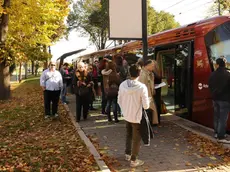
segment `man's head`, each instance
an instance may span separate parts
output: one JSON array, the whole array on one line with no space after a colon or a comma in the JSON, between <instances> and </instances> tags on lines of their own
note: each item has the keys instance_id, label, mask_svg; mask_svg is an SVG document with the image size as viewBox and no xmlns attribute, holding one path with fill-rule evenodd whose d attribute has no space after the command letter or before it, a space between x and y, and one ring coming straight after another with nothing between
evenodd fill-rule
<instances>
[{"instance_id":1,"label":"man's head","mask_svg":"<svg viewBox=\"0 0 230 172\"><path fill-rule=\"evenodd\" d=\"M223 58L219 58L216 60L217 68L221 67L225 67L226 63L225 65L225 62Z\"/></svg>"},{"instance_id":2,"label":"man's head","mask_svg":"<svg viewBox=\"0 0 230 172\"><path fill-rule=\"evenodd\" d=\"M68 63L64 63L63 66L64 69L68 69L69 65Z\"/></svg>"},{"instance_id":3,"label":"man's head","mask_svg":"<svg viewBox=\"0 0 230 172\"><path fill-rule=\"evenodd\" d=\"M90 64L88 66L88 72L92 72L93 70L93 66L94 65Z\"/></svg>"},{"instance_id":4,"label":"man's head","mask_svg":"<svg viewBox=\"0 0 230 172\"><path fill-rule=\"evenodd\" d=\"M155 64L153 60L150 59L146 61L145 60L144 65L145 69L151 72L155 69Z\"/></svg>"},{"instance_id":5,"label":"man's head","mask_svg":"<svg viewBox=\"0 0 230 172\"><path fill-rule=\"evenodd\" d=\"M136 78L139 77L140 71L141 71L141 67L140 66L136 64L132 64L129 69L130 75L132 78Z\"/></svg>"},{"instance_id":6,"label":"man's head","mask_svg":"<svg viewBox=\"0 0 230 172\"><path fill-rule=\"evenodd\" d=\"M49 64L49 69L51 70L55 70L56 68L56 63L53 61L52 60Z\"/></svg>"}]
</instances>

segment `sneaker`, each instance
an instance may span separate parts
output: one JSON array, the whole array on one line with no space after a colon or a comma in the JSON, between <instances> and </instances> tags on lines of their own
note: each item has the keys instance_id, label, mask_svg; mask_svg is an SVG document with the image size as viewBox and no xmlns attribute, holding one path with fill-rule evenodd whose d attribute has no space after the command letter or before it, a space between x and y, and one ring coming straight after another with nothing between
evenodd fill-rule
<instances>
[{"instance_id":1,"label":"sneaker","mask_svg":"<svg viewBox=\"0 0 230 172\"><path fill-rule=\"evenodd\" d=\"M142 166L144 163L145 162L137 159L135 161L131 161L130 163L130 167L134 167L132 168Z\"/></svg>"},{"instance_id":2,"label":"sneaker","mask_svg":"<svg viewBox=\"0 0 230 172\"><path fill-rule=\"evenodd\" d=\"M46 116L43 118L47 119L51 116L47 115L44 115Z\"/></svg>"},{"instance_id":3,"label":"sneaker","mask_svg":"<svg viewBox=\"0 0 230 172\"><path fill-rule=\"evenodd\" d=\"M115 123L119 123L120 121L119 120L115 120Z\"/></svg>"},{"instance_id":4,"label":"sneaker","mask_svg":"<svg viewBox=\"0 0 230 172\"><path fill-rule=\"evenodd\" d=\"M125 154L125 159L126 161L130 161L131 159L131 155Z\"/></svg>"},{"instance_id":5,"label":"sneaker","mask_svg":"<svg viewBox=\"0 0 230 172\"><path fill-rule=\"evenodd\" d=\"M230 140L224 139L218 139L217 142L225 144L230 144Z\"/></svg>"},{"instance_id":6,"label":"sneaker","mask_svg":"<svg viewBox=\"0 0 230 172\"><path fill-rule=\"evenodd\" d=\"M55 117L59 117L59 116L56 112L54 116Z\"/></svg>"},{"instance_id":7,"label":"sneaker","mask_svg":"<svg viewBox=\"0 0 230 172\"><path fill-rule=\"evenodd\" d=\"M216 133L214 136L217 140L218 136ZM225 134L224 138L227 138L227 134Z\"/></svg>"}]
</instances>

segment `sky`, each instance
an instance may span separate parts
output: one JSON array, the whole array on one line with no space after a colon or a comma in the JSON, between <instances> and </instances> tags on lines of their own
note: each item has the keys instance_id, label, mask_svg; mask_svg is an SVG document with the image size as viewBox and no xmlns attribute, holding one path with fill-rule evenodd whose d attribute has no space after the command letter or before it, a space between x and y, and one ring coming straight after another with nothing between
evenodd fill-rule
<instances>
[{"instance_id":1,"label":"sky","mask_svg":"<svg viewBox=\"0 0 230 172\"><path fill-rule=\"evenodd\" d=\"M151 6L152 6L158 11L159 11L163 10L172 14L175 16L175 20L181 24L179 25L185 25L206 18L208 10L214 1L215 0L151 0ZM89 42L89 38L87 37L82 37L79 35L81 34L76 31L72 31L69 36L69 40L63 39L62 39L56 43L56 44L51 47L51 52L53 56L52 60L55 60L63 54L68 52L77 50L83 48L88 49L76 55L71 56L66 59L67 61L71 62L71 59L75 58L82 55L90 53L96 50L95 46L94 46Z\"/></svg>"}]
</instances>

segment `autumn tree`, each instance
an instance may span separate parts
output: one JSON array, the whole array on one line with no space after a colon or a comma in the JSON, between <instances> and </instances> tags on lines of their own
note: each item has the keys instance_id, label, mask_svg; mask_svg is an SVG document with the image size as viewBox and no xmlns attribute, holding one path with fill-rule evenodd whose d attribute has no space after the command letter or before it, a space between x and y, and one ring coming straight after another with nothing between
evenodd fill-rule
<instances>
[{"instance_id":1,"label":"autumn tree","mask_svg":"<svg viewBox=\"0 0 230 172\"><path fill-rule=\"evenodd\" d=\"M218 0L214 1L212 5L208 11L208 13L207 17L211 17L217 15L221 15L225 14L230 13L230 0Z\"/></svg>"},{"instance_id":2,"label":"autumn tree","mask_svg":"<svg viewBox=\"0 0 230 172\"><path fill-rule=\"evenodd\" d=\"M35 47L39 45L48 47L52 42L56 41L61 37L65 30L64 23L64 19L68 14L68 10L69 2L66 0L27 0L29 1L21 0L13 0L10 5L10 0L0 0L3 5L1 10L0 8L1 15L2 15L0 23L1 34L0 36L1 40L0 59L0 100L8 99L10 95L10 85L9 66L12 62L17 61L28 61L33 56L29 56L27 50Z\"/></svg>"}]
</instances>

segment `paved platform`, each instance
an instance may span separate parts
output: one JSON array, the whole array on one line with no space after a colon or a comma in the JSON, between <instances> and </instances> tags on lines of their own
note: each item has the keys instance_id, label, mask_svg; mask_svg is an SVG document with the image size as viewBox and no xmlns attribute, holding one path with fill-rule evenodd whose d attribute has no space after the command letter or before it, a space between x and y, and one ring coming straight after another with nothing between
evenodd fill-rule
<instances>
[{"instance_id":1,"label":"paved platform","mask_svg":"<svg viewBox=\"0 0 230 172\"><path fill-rule=\"evenodd\" d=\"M151 140L151 145L148 147L141 146L139 157L140 159L145 161L145 165L134 170L135 171L147 171L152 172L171 171L169 172L176 171L178 172L183 171L230 171L230 167L226 165L227 166L219 166L218 168L212 169L208 166L211 164L222 162L221 156L201 156L201 153L192 145L187 141L186 137L189 133L189 131L181 126L177 125L175 121L180 120L176 117L171 117L163 117L163 121L161 127L158 128L158 133L155 138ZM118 160L120 165L114 166L115 170L123 172L133 170L129 168L129 163L124 160L125 138L125 123L121 118L121 122L117 124L111 124L107 122L107 116L100 114L100 111L91 111L89 117L87 121L80 121L80 125L85 133L99 143L100 151L107 152L109 156L113 157ZM68 99L70 101L69 108L72 113L75 114L75 97L69 94Z\"/></svg>"}]
</instances>

